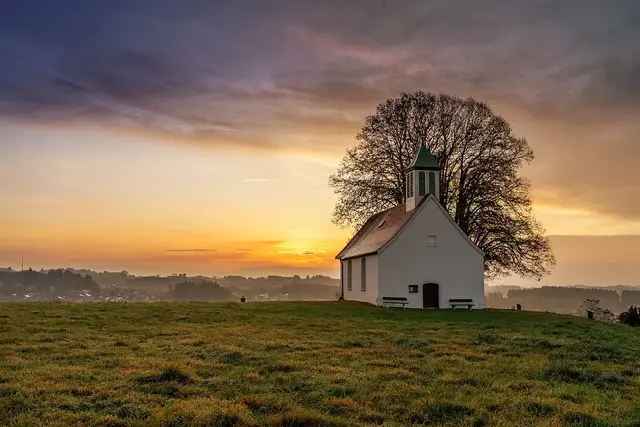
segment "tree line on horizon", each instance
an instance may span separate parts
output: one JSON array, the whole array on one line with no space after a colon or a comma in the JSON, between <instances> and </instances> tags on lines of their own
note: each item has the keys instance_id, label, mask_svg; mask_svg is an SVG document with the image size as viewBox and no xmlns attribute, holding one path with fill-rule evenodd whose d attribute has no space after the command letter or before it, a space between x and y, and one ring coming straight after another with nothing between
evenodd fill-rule
<instances>
[{"instance_id":1,"label":"tree line on horizon","mask_svg":"<svg viewBox=\"0 0 640 427\"><path fill-rule=\"evenodd\" d=\"M221 286L216 282L208 281L183 281L169 287L170 288L168 293L172 301L204 301L211 302L236 300L232 292Z\"/></svg>"},{"instance_id":2,"label":"tree line on horizon","mask_svg":"<svg viewBox=\"0 0 640 427\"><path fill-rule=\"evenodd\" d=\"M248 299L253 299L264 295L289 299L332 299L338 286L338 280L327 276L317 275L303 277L296 275L290 277L273 275L254 278L236 275L217 278L201 276L188 276L184 273L167 276L134 276L125 271L115 272L97 272L90 270L58 269L37 271L30 269L23 271L4 269L0 271L0 297L23 299L25 295L31 295L36 299L53 299L60 297L71 300L78 299L79 294L86 290L92 298L106 297L113 298L126 295L126 298L145 297L153 295L155 299L185 301L190 300L213 301L226 301L244 296Z\"/></svg>"},{"instance_id":3,"label":"tree line on horizon","mask_svg":"<svg viewBox=\"0 0 640 427\"><path fill-rule=\"evenodd\" d=\"M223 277L216 279L199 276L188 277L185 273L168 276L135 276L118 272L83 274L71 269L13 271L15 270L0 270L0 296L6 299L14 294L23 295L28 293L39 294L42 298L49 299L59 296L72 299L84 291L97 298L118 293L118 289L139 290L155 293L160 300L173 301L221 301L236 300L243 295L249 300L259 298L264 295L291 300L316 299L333 300L339 288L339 280L320 275L303 277L296 275L290 277L271 275L259 278L249 278L237 275ZM640 306L640 290L622 289L618 286L600 288L557 286L544 286L536 288L521 288L517 286L488 286L486 294L486 303L489 308L511 309L519 303L524 310L543 311L562 313L575 313L584 301L591 299L598 300L601 307L615 313L626 311L630 306ZM124 279L114 286L113 278Z\"/></svg>"},{"instance_id":4,"label":"tree line on horizon","mask_svg":"<svg viewBox=\"0 0 640 427\"><path fill-rule=\"evenodd\" d=\"M30 269L22 271L0 271L0 297L7 297L32 295L35 300L63 298L73 300L81 296L91 299L98 299L102 296L107 296L115 291L114 286L102 287L88 274L83 275L67 269L58 269L46 271L37 271ZM161 292L161 300L172 301L226 301L234 299L233 293L212 280L185 280L185 276L179 276L179 282L169 285L168 289Z\"/></svg>"},{"instance_id":5,"label":"tree line on horizon","mask_svg":"<svg viewBox=\"0 0 640 427\"><path fill-rule=\"evenodd\" d=\"M544 286L536 288L509 289L505 294L498 292L488 292L485 297L486 305L491 308L497 308L508 309L520 304L523 310L544 311L569 314L576 312L585 300L598 300L601 308L609 310L614 313L620 313L627 310L632 306L640 306L640 290L623 290L619 292L613 289L599 288L584 288L564 286Z\"/></svg>"},{"instance_id":6,"label":"tree line on horizon","mask_svg":"<svg viewBox=\"0 0 640 427\"><path fill-rule=\"evenodd\" d=\"M0 296L11 296L14 294L29 292L42 295L63 296L76 296L80 292L85 291L92 295L100 295L101 289L91 275L81 275L73 272L67 269L60 269L50 270L45 272L29 269L22 271L0 271Z\"/></svg>"}]
</instances>

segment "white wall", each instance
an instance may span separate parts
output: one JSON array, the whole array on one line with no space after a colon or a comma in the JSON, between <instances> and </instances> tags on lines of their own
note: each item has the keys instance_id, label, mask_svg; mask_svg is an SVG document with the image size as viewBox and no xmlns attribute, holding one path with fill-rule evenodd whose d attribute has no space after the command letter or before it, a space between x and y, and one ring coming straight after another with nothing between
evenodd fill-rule
<instances>
[{"instance_id":1,"label":"white wall","mask_svg":"<svg viewBox=\"0 0 640 427\"><path fill-rule=\"evenodd\" d=\"M400 297L407 297L411 308L423 308L423 284L431 282L439 284L440 308L449 308L448 299L453 298L472 298L477 308L484 308L484 267L482 255L475 249L447 218L433 200L428 200L388 247L384 248L379 257L379 296ZM427 238L430 234L436 236L436 247L427 247ZM419 285L418 293L409 293L408 285Z\"/></svg>"},{"instance_id":2,"label":"white wall","mask_svg":"<svg viewBox=\"0 0 640 427\"><path fill-rule=\"evenodd\" d=\"M371 255L366 257L366 291L361 291L361 269L362 257L351 259L352 265L352 290L348 291L348 281L347 277L348 271L348 260L341 261L343 275L342 280L344 292L344 298L347 300L367 302L372 304L376 304L378 293L378 278L379 274L378 269L378 255Z\"/></svg>"}]
</instances>

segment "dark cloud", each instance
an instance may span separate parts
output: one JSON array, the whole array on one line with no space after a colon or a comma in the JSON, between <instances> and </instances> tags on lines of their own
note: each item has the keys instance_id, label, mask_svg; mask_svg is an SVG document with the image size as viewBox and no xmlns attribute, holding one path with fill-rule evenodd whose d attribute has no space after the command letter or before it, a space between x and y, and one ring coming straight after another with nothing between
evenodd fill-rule
<instances>
[{"instance_id":1,"label":"dark cloud","mask_svg":"<svg viewBox=\"0 0 640 427\"><path fill-rule=\"evenodd\" d=\"M334 72L328 72L320 77L304 75L300 76L288 76L281 78L278 82L278 87L291 93L291 95L323 106L337 109L342 106L347 111L363 106L369 108L378 104L388 95L387 91L372 84L367 84L358 79L355 72L349 73L353 78Z\"/></svg>"},{"instance_id":2,"label":"dark cloud","mask_svg":"<svg viewBox=\"0 0 640 427\"><path fill-rule=\"evenodd\" d=\"M111 1L12 1L3 1L0 28L0 119L32 123L94 123L128 131L142 131L173 141L252 149L296 149L339 153L351 142L365 115L372 113L378 103L403 91L423 90L475 97L489 103L529 139L539 158L531 170L535 186L565 188L567 201L618 215L637 217L640 175L633 159L639 155L636 118L640 111L640 6L636 0L617 0L614 5L595 0L541 1L484 1L481 8L473 0L398 0L318 1L282 0L266 2L235 0L175 2L171 0ZM594 174L593 164L607 171Z\"/></svg>"},{"instance_id":3,"label":"dark cloud","mask_svg":"<svg viewBox=\"0 0 640 427\"><path fill-rule=\"evenodd\" d=\"M594 68L585 85L581 93L583 100L591 105L595 105L599 104L605 106L616 105L622 107L631 107L640 109L640 60L636 57L634 62L625 62L619 58L612 58L604 61Z\"/></svg>"},{"instance_id":4,"label":"dark cloud","mask_svg":"<svg viewBox=\"0 0 640 427\"><path fill-rule=\"evenodd\" d=\"M216 116L232 93L246 103L257 92L285 91L279 96L302 96L309 91L330 93L332 102L372 103L396 88L375 77L415 80L460 80L491 89L503 87L505 82L514 82L521 92L544 82L544 75L538 82L533 74L560 67L571 68L576 60L598 60L604 54L628 53L640 33L633 24L640 8L632 2L620 1L617 8L603 7L600 2L588 1L549 2L542 1L488 2L480 9L468 1L402 1L392 0L341 2L276 1L267 6L247 1L195 1L180 5L171 1L141 1L134 4L119 0L106 3L94 1L67 1L59 5L44 1L9 1L0 19L0 57L4 65L0 74L1 114L72 116L124 116L148 125L140 116L157 114L181 116L177 106L199 111L200 116ZM627 66L614 59L603 64L604 79ZM352 75L350 79L331 78L331 73ZM325 78L316 82L310 81L319 71ZM185 119L200 124L192 114ZM231 105L233 113L245 113Z\"/></svg>"}]
</instances>

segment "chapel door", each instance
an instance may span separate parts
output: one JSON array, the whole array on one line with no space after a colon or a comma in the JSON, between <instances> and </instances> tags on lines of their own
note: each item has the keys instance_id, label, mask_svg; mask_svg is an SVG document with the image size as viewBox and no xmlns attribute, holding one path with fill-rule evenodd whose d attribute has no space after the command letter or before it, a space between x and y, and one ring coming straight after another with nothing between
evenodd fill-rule
<instances>
[{"instance_id":1,"label":"chapel door","mask_svg":"<svg viewBox=\"0 0 640 427\"><path fill-rule=\"evenodd\" d=\"M435 283L427 283L423 285L423 308L439 308L439 285Z\"/></svg>"}]
</instances>

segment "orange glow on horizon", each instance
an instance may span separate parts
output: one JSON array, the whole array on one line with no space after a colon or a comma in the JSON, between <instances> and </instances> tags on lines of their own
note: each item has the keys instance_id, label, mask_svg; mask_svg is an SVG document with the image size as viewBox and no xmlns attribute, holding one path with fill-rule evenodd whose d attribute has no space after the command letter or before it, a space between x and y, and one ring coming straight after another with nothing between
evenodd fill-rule
<instances>
[{"instance_id":1,"label":"orange glow on horizon","mask_svg":"<svg viewBox=\"0 0 640 427\"><path fill-rule=\"evenodd\" d=\"M161 274L182 273L212 275L325 274L337 277L340 268L334 257L345 244L350 231L337 228L331 222L331 211L337 197L327 185L328 176L336 170L340 154L337 150L325 157L297 148L283 152L241 151L211 149L202 151L177 144L158 144L150 140L152 134L132 132L125 140L120 130L96 134L85 126L71 131L47 128L14 129L13 139L30 143L42 137L53 138L57 150L43 152L33 149L1 163L3 173L15 178L14 185L2 187L3 207L0 212L0 266L18 266L22 257L34 268L68 267L118 271L124 269L136 274ZM534 185L534 212L550 235L640 234L640 221L623 220L602 214L593 206L585 206L568 196L563 188ZM351 145L351 138L345 137L343 146ZM83 144L90 137L92 144ZM26 158L30 167L23 167Z\"/></svg>"}]
</instances>

